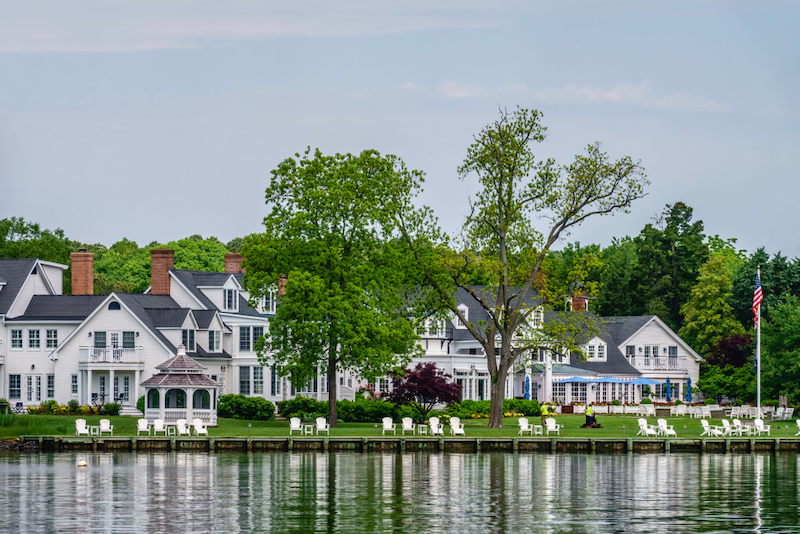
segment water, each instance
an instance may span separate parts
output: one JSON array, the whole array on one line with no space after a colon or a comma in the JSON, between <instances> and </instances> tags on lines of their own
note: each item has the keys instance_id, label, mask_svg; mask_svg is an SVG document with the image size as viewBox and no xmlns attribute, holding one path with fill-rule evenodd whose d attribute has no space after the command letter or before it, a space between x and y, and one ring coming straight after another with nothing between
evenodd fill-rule
<instances>
[{"instance_id":1,"label":"water","mask_svg":"<svg viewBox=\"0 0 800 534\"><path fill-rule=\"evenodd\" d=\"M411 532L509 532L800 532L798 455L755 455L637 454L620 455L432 454L288 453L240 454L170 453L0 454L0 532ZM88 461L88 468L76 467L80 458Z\"/></svg>"}]
</instances>

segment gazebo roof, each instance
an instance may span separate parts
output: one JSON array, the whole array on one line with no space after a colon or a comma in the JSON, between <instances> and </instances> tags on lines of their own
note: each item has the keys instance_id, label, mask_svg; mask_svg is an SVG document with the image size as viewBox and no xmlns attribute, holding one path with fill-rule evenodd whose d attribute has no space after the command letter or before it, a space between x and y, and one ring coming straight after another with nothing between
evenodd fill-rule
<instances>
[{"instance_id":1,"label":"gazebo roof","mask_svg":"<svg viewBox=\"0 0 800 534\"><path fill-rule=\"evenodd\" d=\"M200 364L186 354L184 345L179 345L178 350L178 354L174 357L155 367L160 372L139 384L146 387L186 387L209 388L218 388L219 384L214 380L202 373L207 367Z\"/></svg>"},{"instance_id":2,"label":"gazebo roof","mask_svg":"<svg viewBox=\"0 0 800 534\"><path fill-rule=\"evenodd\" d=\"M178 350L178 354L174 357L156 366L156 369L167 371L173 373L183 371L193 372L202 371L207 368L186 354L184 345L179 345Z\"/></svg>"}]
</instances>

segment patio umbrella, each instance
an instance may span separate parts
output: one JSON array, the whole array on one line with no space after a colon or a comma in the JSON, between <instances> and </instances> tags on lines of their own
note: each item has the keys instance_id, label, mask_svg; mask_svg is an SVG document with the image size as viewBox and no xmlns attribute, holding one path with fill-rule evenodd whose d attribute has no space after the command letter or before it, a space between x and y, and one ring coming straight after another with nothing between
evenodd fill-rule
<instances>
[{"instance_id":1,"label":"patio umbrella","mask_svg":"<svg viewBox=\"0 0 800 534\"><path fill-rule=\"evenodd\" d=\"M666 400L667 402L671 402L671 382L669 377L667 377L666 384Z\"/></svg>"},{"instance_id":2,"label":"patio umbrella","mask_svg":"<svg viewBox=\"0 0 800 534\"><path fill-rule=\"evenodd\" d=\"M642 377L639 377L628 382L632 384L647 385L654 385L659 384L661 383L654 380Z\"/></svg>"},{"instance_id":3,"label":"patio umbrella","mask_svg":"<svg viewBox=\"0 0 800 534\"><path fill-rule=\"evenodd\" d=\"M686 397L685 395L686 402L692 402L691 382L691 378L687 378L687 388Z\"/></svg>"},{"instance_id":4,"label":"patio umbrella","mask_svg":"<svg viewBox=\"0 0 800 534\"><path fill-rule=\"evenodd\" d=\"M531 387L530 380L530 376L526 376L525 386L524 397L525 400L530 400L530 391Z\"/></svg>"}]
</instances>

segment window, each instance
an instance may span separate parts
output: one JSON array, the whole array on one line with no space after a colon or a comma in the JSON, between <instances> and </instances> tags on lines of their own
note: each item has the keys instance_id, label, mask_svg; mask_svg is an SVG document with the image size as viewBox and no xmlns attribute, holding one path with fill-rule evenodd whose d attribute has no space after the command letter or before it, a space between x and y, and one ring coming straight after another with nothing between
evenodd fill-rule
<instances>
[{"instance_id":1,"label":"window","mask_svg":"<svg viewBox=\"0 0 800 534\"><path fill-rule=\"evenodd\" d=\"M469 322L469 311L468 307L464 305L461 305L457 307L463 315L465 320ZM463 322L457 315L455 319L456 324L456 328L462 329L467 327Z\"/></svg>"},{"instance_id":2,"label":"window","mask_svg":"<svg viewBox=\"0 0 800 534\"><path fill-rule=\"evenodd\" d=\"M261 299L261 306L263 313L267 313L272 314L276 313L276 291L268 291Z\"/></svg>"},{"instance_id":3,"label":"window","mask_svg":"<svg viewBox=\"0 0 800 534\"><path fill-rule=\"evenodd\" d=\"M271 372L271 395L274 396L280 395L280 378L279 374L280 368L277 366L273 366Z\"/></svg>"},{"instance_id":4,"label":"window","mask_svg":"<svg viewBox=\"0 0 800 534\"><path fill-rule=\"evenodd\" d=\"M263 395L264 391L263 371L263 367L253 367L253 394L258 395Z\"/></svg>"},{"instance_id":5,"label":"window","mask_svg":"<svg viewBox=\"0 0 800 534\"><path fill-rule=\"evenodd\" d=\"M113 310L120 310L121 308L120 303L118 302L110 302L108 306L108 310L112 311Z\"/></svg>"},{"instance_id":6,"label":"window","mask_svg":"<svg viewBox=\"0 0 800 534\"><path fill-rule=\"evenodd\" d=\"M78 375L76 374L72 374L71 377L71 395L73 396L77 396L78 394Z\"/></svg>"},{"instance_id":7,"label":"window","mask_svg":"<svg viewBox=\"0 0 800 534\"><path fill-rule=\"evenodd\" d=\"M106 332L100 332L96 331L94 334L94 348L106 348Z\"/></svg>"},{"instance_id":8,"label":"window","mask_svg":"<svg viewBox=\"0 0 800 534\"><path fill-rule=\"evenodd\" d=\"M258 339L262 337L264 333L264 327L262 326L256 326L258 327L253 327L253 338L252 340L253 346L255 349L256 342L257 344Z\"/></svg>"},{"instance_id":9,"label":"window","mask_svg":"<svg viewBox=\"0 0 800 534\"><path fill-rule=\"evenodd\" d=\"M26 375L26 400L30 403L33 399L33 377L30 375Z\"/></svg>"},{"instance_id":10,"label":"window","mask_svg":"<svg viewBox=\"0 0 800 534\"><path fill-rule=\"evenodd\" d=\"M55 394L55 374L47 374L47 398L50 399L54 398Z\"/></svg>"},{"instance_id":11,"label":"window","mask_svg":"<svg viewBox=\"0 0 800 534\"><path fill-rule=\"evenodd\" d=\"M543 323L543 311L542 307L537 307L531 315L531 323L534 328L541 328Z\"/></svg>"},{"instance_id":12,"label":"window","mask_svg":"<svg viewBox=\"0 0 800 534\"><path fill-rule=\"evenodd\" d=\"M668 356L671 358L677 358L678 356L678 347L676 346L669 346L668 349Z\"/></svg>"},{"instance_id":13,"label":"window","mask_svg":"<svg viewBox=\"0 0 800 534\"><path fill-rule=\"evenodd\" d=\"M195 330L188 330L184 329L182 332L182 342L185 347L187 352L193 352L196 350L195 345Z\"/></svg>"},{"instance_id":14,"label":"window","mask_svg":"<svg viewBox=\"0 0 800 534\"><path fill-rule=\"evenodd\" d=\"M644 365L650 365L650 357L657 358L658 354L659 345L644 345L644 359L645 357Z\"/></svg>"},{"instance_id":15,"label":"window","mask_svg":"<svg viewBox=\"0 0 800 534\"><path fill-rule=\"evenodd\" d=\"M11 349L23 349L22 333L22 329L12 329L11 332Z\"/></svg>"},{"instance_id":16,"label":"window","mask_svg":"<svg viewBox=\"0 0 800 534\"><path fill-rule=\"evenodd\" d=\"M51 349L57 348L58 340L58 334L57 330L52 330L48 329L46 332L46 348Z\"/></svg>"},{"instance_id":17,"label":"window","mask_svg":"<svg viewBox=\"0 0 800 534\"><path fill-rule=\"evenodd\" d=\"M635 346L631 345L627 345L625 348L626 353L625 351L626 358L630 359L635 357Z\"/></svg>"},{"instance_id":18,"label":"window","mask_svg":"<svg viewBox=\"0 0 800 534\"><path fill-rule=\"evenodd\" d=\"M238 309L237 302L238 291L235 289L224 289L224 310L235 311Z\"/></svg>"},{"instance_id":19,"label":"window","mask_svg":"<svg viewBox=\"0 0 800 534\"><path fill-rule=\"evenodd\" d=\"M29 338L29 349L39 350L40 346L40 330L28 330Z\"/></svg>"},{"instance_id":20,"label":"window","mask_svg":"<svg viewBox=\"0 0 800 534\"><path fill-rule=\"evenodd\" d=\"M17 374L9 375L9 398L14 399L21 399L21 375Z\"/></svg>"},{"instance_id":21,"label":"window","mask_svg":"<svg viewBox=\"0 0 800 534\"><path fill-rule=\"evenodd\" d=\"M209 331L209 337L208 350L211 352L220 352L221 348L221 331Z\"/></svg>"},{"instance_id":22,"label":"window","mask_svg":"<svg viewBox=\"0 0 800 534\"><path fill-rule=\"evenodd\" d=\"M240 382L239 387L239 394L246 395L250 395L250 367L246 366L240 366L239 369L239 378Z\"/></svg>"},{"instance_id":23,"label":"window","mask_svg":"<svg viewBox=\"0 0 800 534\"><path fill-rule=\"evenodd\" d=\"M587 361L606 361L606 344L602 340L598 338L593 338L587 346Z\"/></svg>"},{"instance_id":24,"label":"window","mask_svg":"<svg viewBox=\"0 0 800 534\"><path fill-rule=\"evenodd\" d=\"M123 349L131 349L135 348L135 332L130 331L128 332L122 332L122 345Z\"/></svg>"},{"instance_id":25,"label":"window","mask_svg":"<svg viewBox=\"0 0 800 534\"><path fill-rule=\"evenodd\" d=\"M240 327L240 342L239 351L251 351L251 340L250 336L251 332L251 327Z\"/></svg>"}]
</instances>

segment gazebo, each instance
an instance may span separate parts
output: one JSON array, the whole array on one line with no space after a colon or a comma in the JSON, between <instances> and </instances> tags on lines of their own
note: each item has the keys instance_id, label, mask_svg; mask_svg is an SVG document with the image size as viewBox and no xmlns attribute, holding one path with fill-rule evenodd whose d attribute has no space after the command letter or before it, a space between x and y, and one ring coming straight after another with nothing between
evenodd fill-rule
<instances>
[{"instance_id":1,"label":"gazebo","mask_svg":"<svg viewBox=\"0 0 800 534\"><path fill-rule=\"evenodd\" d=\"M190 422L194 419L201 419L207 426L216 426L217 418L218 383L202 372L207 368L186 354L184 345L179 345L177 355L156 367L160 372L141 383L145 390L145 417L150 425L156 419L162 419L166 424L174 423L179 419L184 419Z\"/></svg>"}]
</instances>

